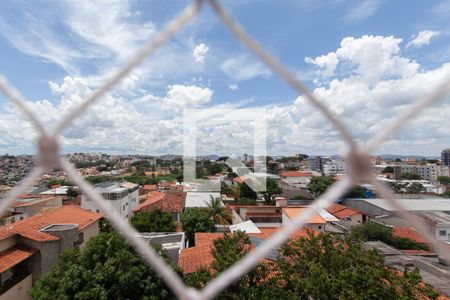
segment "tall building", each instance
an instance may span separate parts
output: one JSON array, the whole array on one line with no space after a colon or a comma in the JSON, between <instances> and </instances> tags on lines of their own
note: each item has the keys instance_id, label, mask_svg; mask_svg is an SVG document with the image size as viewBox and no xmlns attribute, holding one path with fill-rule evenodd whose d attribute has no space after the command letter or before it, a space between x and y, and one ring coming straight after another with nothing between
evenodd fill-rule
<instances>
[{"instance_id":1,"label":"tall building","mask_svg":"<svg viewBox=\"0 0 450 300\"><path fill-rule=\"evenodd\" d=\"M124 220L130 219L133 213L133 209L137 207L139 204L138 185L133 183L125 182L104 182L95 185L94 187L103 197L105 201L109 201L111 205ZM89 199L86 195L81 195L81 207L88 210L99 213L103 213L101 210L93 200Z\"/></svg>"},{"instance_id":2,"label":"tall building","mask_svg":"<svg viewBox=\"0 0 450 300\"><path fill-rule=\"evenodd\" d=\"M309 157L308 159L309 169L313 171L321 172L322 170L322 160L321 156L315 156L313 157Z\"/></svg>"},{"instance_id":3,"label":"tall building","mask_svg":"<svg viewBox=\"0 0 450 300\"><path fill-rule=\"evenodd\" d=\"M441 156L441 164L444 166L450 166L450 148L448 148L443 150L442 149Z\"/></svg>"}]
</instances>

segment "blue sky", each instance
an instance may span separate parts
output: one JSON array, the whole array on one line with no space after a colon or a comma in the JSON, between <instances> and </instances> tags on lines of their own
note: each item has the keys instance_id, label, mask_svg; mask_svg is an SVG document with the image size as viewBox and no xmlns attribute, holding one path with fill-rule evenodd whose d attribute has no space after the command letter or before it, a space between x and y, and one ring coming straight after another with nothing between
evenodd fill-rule
<instances>
[{"instance_id":1,"label":"blue sky","mask_svg":"<svg viewBox=\"0 0 450 300\"><path fill-rule=\"evenodd\" d=\"M449 41L450 1L300 0L296 1L223 1L223 5L250 34L299 78L347 124L359 142L366 141L389 120L401 112L417 98L430 92L449 75L450 46ZM268 153L273 155L298 153L333 154L342 152L345 148L339 136L322 116L309 105L306 100L274 75L235 40L206 5L198 16L173 39L162 47L101 102L69 128L62 139L63 152L96 151L115 153L138 153L157 154L182 152L182 112L184 108L246 107L267 109L268 119ZM181 1L2 1L0 5L0 71L28 100L49 128L128 60L169 21L181 11L186 3ZM418 154L434 156L450 144L448 129L450 111L443 100L398 133L378 153ZM251 151L252 125L231 122L227 124L205 126L198 134L198 153L237 154ZM7 101L4 96L0 96L0 153L33 153L34 130Z\"/></svg>"}]
</instances>

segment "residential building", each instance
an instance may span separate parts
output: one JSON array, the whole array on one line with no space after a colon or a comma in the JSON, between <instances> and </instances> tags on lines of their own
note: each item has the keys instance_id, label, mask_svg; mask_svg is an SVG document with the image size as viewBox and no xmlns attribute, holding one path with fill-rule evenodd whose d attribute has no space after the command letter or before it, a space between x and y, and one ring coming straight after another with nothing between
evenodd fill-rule
<instances>
[{"instance_id":1,"label":"residential building","mask_svg":"<svg viewBox=\"0 0 450 300\"><path fill-rule=\"evenodd\" d=\"M282 208L282 222L283 226L287 225L292 222L292 220L296 218L299 215L304 213L308 208L309 207L284 207L286 208ZM305 222L304 227L308 227L320 232L324 232L327 222L320 214L316 212L316 213Z\"/></svg>"},{"instance_id":2,"label":"residential building","mask_svg":"<svg viewBox=\"0 0 450 300\"><path fill-rule=\"evenodd\" d=\"M322 162L322 157L320 156L314 156L312 157L308 157L308 166L311 171L321 172L323 171Z\"/></svg>"},{"instance_id":3,"label":"residential building","mask_svg":"<svg viewBox=\"0 0 450 300\"><path fill-rule=\"evenodd\" d=\"M282 208L274 206L241 206L236 209L242 221L250 220L258 227L278 227L282 225Z\"/></svg>"},{"instance_id":4,"label":"residential building","mask_svg":"<svg viewBox=\"0 0 450 300\"><path fill-rule=\"evenodd\" d=\"M347 165L345 160L341 159L331 159L323 164L323 171L325 175L329 176L341 174L346 174L347 172Z\"/></svg>"},{"instance_id":5,"label":"residential building","mask_svg":"<svg viewBox=\"0 0 450 300\"><path fill-rule=\"evenodd\" d=\"M326 210L337 218L344 221L349 221L358 223L362 223L366 221L366 215L359 211L336 203L331 204Z\"/></svg>"},{"instance_id":6,"label":"residential building","mask_svg":"<svg viewBox=\"0 0 450 300\"><path fill-rule=\"evenodd\" d=\"M402 175L407 173L412 174L416 174L420 176L424 180L435 182L437 181L437 177L439 177L441 172L441 167L436 164L427 164L423 165L419 164L402 164L393 166L394 170L394 179L401 179Z\"/></svg>"},{"instance_id":7,"label":"residential building","mask_svg":"<svg viewBox=\"0 0 450 300\"><path fill-rule=\"evenodd\" d=\"M107 201L124 220L130 219L133 213L133 209L135 209L139 204L138 185L133 183L125 182L104 182L95 185L94 187L96 191L102 195L105 201ZM86 195L82 195L81 200L81 207L87 209L91 211L102 213L101 209L98 206L93 200L88 198Z\"/></svg>"},{"instance_id":8,"label":"residential building","mask_svg":"<svg viewBox=\"0 0 450 300\"><path fill-rule=\"evenodd\" d=\"M441 164L444 166L450 166L450 148L448 148L443 150L442 149L441 156Z\"/></svg>"},{"instance_id":9,"label":"residential building","mask_svg":"<svg viewBox=\"0 0 450 300\"><path fill-rule=\"evenodd\" d=\"M176 264L178 263L180 254L183 249L185 249L186 242L185 233L183 232L152 232L148 233L137 233L137 236L140 237L146 241L148 245L156 244L160 245L165 252L172 261Z\"/></svg>"},{"instance_id":10,"label":"residential building","mask_svg":"<svg viewBox=\"0 0 450 300\"><path fill-rule=\"evenodd\" d=\"M369 216L396 215L397 209L389 200L378 198L372 198L360 199L362 198L352 199L348 198L343 201L344 205L367 214ZM396 199L397 203L411 212L423 212L438 211L450 213L450 199L440 197L425 195L421 195L421 198L412 199L402 198Z\"/></svg>"},{"instance_id":11,"label":"residential building","mask_svg":"<svg viewBox=\"0 0 450 300\"><path fill-rule=\"evenodd\" d=\"M150 211L156 209L160 209L164 212L171 213L174 220L179 222L181 219L181 215L183 211L185 206L186 196L186 192L179 190L167 190L163 192L158 191L154 191L148 194L146 200L133 209L133 212L137 212Z\"/></svg>"},{"instance_id":12,"label":"residential building","mask_svg":"<svg viewBox=\"0 0 450 300\"><path fill-rule=\"evenodd\" d=\"M429 211L423 212L416 213L425 220L425 223L430 227L430 231L434 233L436 239L442 241L450 243L450 214L445 213L441 211Z\"/></svg>"},{"instance_id":13,"label":"residential building","mask_svg":"<svg viewBox=\"0 0 450 300\"><path fill-rule=\"evenodd\" d=\"M20 220L23 220L32 216L38 213L45 208L60 207L63 205L62 197L58 196L54 197L48 197L37 195L25 194L21 194L19 198L9 206L0 221L0 225L10 224Z\"/></svg>"},{"instance_id":14,"label":"residential building","mask_svg":"<svg viewBox=\"0 0 450 300\"><path fill-rule=\"evenodd\" d=\"M78 246L82 248L88 240L99 233L99 221L102 215L97 213L87 211L77 206L67 205L60 207L46 209L37 214L22 221L0 227L0 257L1 299L29 299L27 292L31 285L43 275L50 272L62 252L68 249Z\"/></svg>"}]
</instances>

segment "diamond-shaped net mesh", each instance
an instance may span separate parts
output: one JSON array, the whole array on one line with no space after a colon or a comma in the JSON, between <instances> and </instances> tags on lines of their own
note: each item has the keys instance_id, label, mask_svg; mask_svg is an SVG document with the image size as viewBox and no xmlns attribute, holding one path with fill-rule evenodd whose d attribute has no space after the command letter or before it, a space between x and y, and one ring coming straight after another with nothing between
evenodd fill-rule
<instances>
[{"instance_id":1,"label":"diamond-shaped net mesh","mask_svg":"<svg viewBox=\"0 0 450 300\"><path fill-rule=\"evenodd\" d=\"M270 55L241 28L227 13L216 0L195 0L191 5L164 27L154 39L149 42L122 68L100 88L95 91L58 124L52 132L48 131L35 113L28 107L25 99L8 82L5 78L0 77L0 89L26 116L32 123L39 135L37 146L37 165L28 176L0 202L0 212L4 212L14 199L29 187L46 171L55 166L61 167L82 192L95 202L113 225L135 248L149 265L160 275L179 298L188 299L211 299L230 284L245 274L258 264L259 259L284 242L315 213L317 207L325 209L344 194L354 185L362 181L372 183L381 197L387 199L399 212L413 226L426 237L434 251L449 261L450 257L448 252L427 229L421 220L416 216L407 212L403 206L395 198L391 191L376 179L371 172L369 155L402 126L447 93L450 88L450 77L432 93L415 102L409 109L386 126L364 145L358 145L342 122L304 85L286 68ZM136 236L136 231L127 223L122 220L107 201L103 201L102 196L93 189L67 160L58 154L59 147L58 138L66 128L70 126L74 120L84 114L88 107L99 101L102 97L129 74L137 66L185 26L202 8L205 1L212 6L213 10L235 37L290 86L303 95L328 119L339 132L349 148L347 156L349 171L347 176L333 185L308 209L291 223L245 257L239 262L212 280L200 291L186 286L180 277L160 258L158 254L141 239Z\"/></svg>"}]
</instances>

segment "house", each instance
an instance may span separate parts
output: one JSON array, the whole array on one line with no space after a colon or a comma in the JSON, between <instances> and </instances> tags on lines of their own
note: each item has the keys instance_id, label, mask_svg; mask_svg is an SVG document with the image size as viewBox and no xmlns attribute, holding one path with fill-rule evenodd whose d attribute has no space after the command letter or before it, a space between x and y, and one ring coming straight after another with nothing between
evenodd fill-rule
<instances>
[{"instance_id":1,"label":"house","mask_svg":"<svg viewBox=\"0 0 450 300\"><path fill-rule=\"evenodd\" d=\"M43 275L50 272L62 252L75 246L84 247L87 241L99 233L99 222L102 216L98 213L88 211L73 205L65 206L45 209L39 213L24 220L0 227L0 276L1 280L0 293L0 299L30 299L27 292L31 285Z\"/></svg>"},{"instance_id":2,"label":"house","mask_svg":"<svg viewBox=\"0 0 450 300\"><path fill-rule=\"evenodd\" d=\"M180 190L167 190L163 192L157 191L152 192L148 194L148 198L143 202L133 209L133 212L139 212L150 211L156 209L160 209L164 212L171 213L174 221L181 221L181 214L184 210L186 197L186 193Z\"/></svg>"},{"instance_id":3,"label":"house","mask_svg":"<svg viewBox=\"0 0 450 300\"><path fill-rule=\"evenodd\" d=\"M204 268L210 266L214 259L211 251L214 245L214 240L223 237L224 233L203 233L197 232L195 235L195 247L187 248L181 251L180 257L178 263L178 265L184 274L189 274L194 272L203 267ZM279 228L263 228L261 233L248 233L251 242L250 249L251 251L261 246L265 239L269 238L279 230ZM278 251L275 249L266 254L263 259L265 261L275 261L278 256ZM309 233L304 229L298 229L292 236L293 239L306 236ZM311 230L312 234L317 234L317 233Z\"/></svg>"},{"instance_id":4,"label":"house","mask_svg":"<svg viewBox=\"0 0 450 300\"><path fill-rule=\"evenodd\" d=\"M94 188L97 192L101 194L105 201L107 201L124 220L127 220L131 218L134 209L139 205L138 190L138 185L133 183L125 182L104 182L95 185ZM81 207L87 209L91 211L102 213L101 210L95 202L87 197L86 195L82 195L81 200Z\"/></svg>"},{"instance_id":5,"label":"house","mask_svg":"<svg viewBox=\"0 0 450 300\"><path fill-rule=\"evenodd\" d=\"M246 221L250 220L258 227L278 227L282 225L282 208L274 206L237 206L235 209L239 216L242 221Z\"/></svg>"},{"instance_id":6,"label":"house","mask_svg":"<svg viewBox=\"0 0 450 300\"><path fill-rule=\"evenodd\" d=\"M287 225L293 221L299 214L302 214L306 212L309 208L310 207L284 207L286 208L282 208L282 222L283 226ZM326 219L321 216L318 212L316 212L305 222L304 227L308 227L320 232L324 232L326 227L327 223Z\"/></svg>"},{"instance_id":7,"label":"house","mask_svg":"<svg viewBox=\"0 0 450 300\"><path fill-rule=\"evenodd\" d=\"M22 194L9 207L0 220L0 224L2 225L14 223L19 220L23 220L36 214L45 208L56 207L61 207L63 203L62 197L58 196L54 197L42 196L40 195Z\"/></svg>"},{"instance_id":8,"label":"house","mask_svg":"<svg viewBox=\"0 0 450 300\"><path fill-rule=\"evenodd\" d=\"M137 233L136 235L146 241L148 245L156 244L160 245L170 259L176 264L178 263L180 254L183 249L185 249L186 240L184 232L151 232L149 233Z\"/></svg>"},{"instance_id":9,"label":"house","mask_svg":"<svg viewBox=\"0 0 450 300\"><path fill-rule=\"evenodd\" d=\"M333 203L333 204L326 209L326 210L337 218L344 221L350 221L358 223L362 223L366 221L366 215L361 212L356 210L337 203Z\"/></svg>"}]
</instances>

